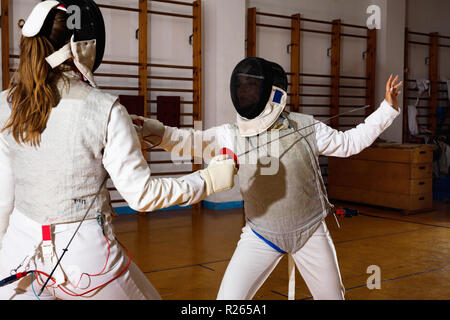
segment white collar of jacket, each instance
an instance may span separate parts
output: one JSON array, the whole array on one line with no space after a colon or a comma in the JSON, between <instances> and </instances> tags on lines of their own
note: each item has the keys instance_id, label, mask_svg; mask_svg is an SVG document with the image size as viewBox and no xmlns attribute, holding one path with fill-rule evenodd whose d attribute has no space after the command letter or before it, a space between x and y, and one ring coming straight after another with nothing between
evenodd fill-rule
<instances>
[{"instance_id":1,"label":"white collar of jacket","mask_svg":"<svg viewBox=\"0 0 450 320\"><path fill-rule=\"evenodd\" d=\"M262 113L257 117L253 119L247 119L237 114L237 123L239 130L241 136L246 137L256 136L257 135L264 132L272 126L277 120L286 107L287 93L283 90L277 87L273 86L272 92L269 101L266 106ZM281 99L279 96L281 91Z\"/></svg>"},{"instance_id":2,"label":"white collar of jacket","mask_svg":"<svg viewBox=\"0 0 450 320\"><path fill-rule=\"evenodd\" d=\"M95 62L96 54L96 40L83 41L75 42L73 35L70 42L66 45L46 58L46 60L52 68L55 68L63 63L69 59L73 59L74 64L84 77L93 87L97 88L92 71Z\"/></svg>"}]
</instances>

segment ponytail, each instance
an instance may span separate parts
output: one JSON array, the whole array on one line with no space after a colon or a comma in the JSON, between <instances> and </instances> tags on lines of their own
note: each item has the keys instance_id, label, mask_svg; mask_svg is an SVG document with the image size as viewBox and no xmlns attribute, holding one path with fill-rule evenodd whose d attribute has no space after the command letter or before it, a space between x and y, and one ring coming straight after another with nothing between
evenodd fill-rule
<instances>
[{"instance_id":1,"label":"ponytail","mask_svg":"<svg viewBox=\"0 0 450 320\"><path fill-rule=\"evenodd\" d=\"M20 42L20 60L18 69L11 81L10 87L8 93L7 98L11 106L11 115L1 132L9 129L16 142L36 146L40 146L41 135L45 130L51 111L60 101L60 95L57 85L60 78L63 77L64 66L54 69L46 62L45 58L52 54L55 50L53 43L58 43L59 48L65 41L60 40L61 36L53 41L49 40L55 35L55 29L61 28L61 21L53 18L51 23L50 34L46 36L41 34L30 38L22 36ZM68 36L64 32L60 34L66 38Z\"/></svg>"}]
</instances>

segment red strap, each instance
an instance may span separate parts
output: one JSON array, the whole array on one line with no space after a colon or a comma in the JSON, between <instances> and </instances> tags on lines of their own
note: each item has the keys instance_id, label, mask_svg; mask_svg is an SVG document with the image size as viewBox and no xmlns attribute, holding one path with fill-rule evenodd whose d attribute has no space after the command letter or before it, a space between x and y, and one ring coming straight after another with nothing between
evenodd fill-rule
<instances>
[{"instance_id":1,"label":"red strap","mask_svg":"<svg viewBox=\"0 0 450 320\"><path fill-rule=\"evenodd\" d=\"M43 241L50 241L52 240L51 235L51 226L49 225L43 225L42 228L42 237Z\"/></svg>"}]
</instances>

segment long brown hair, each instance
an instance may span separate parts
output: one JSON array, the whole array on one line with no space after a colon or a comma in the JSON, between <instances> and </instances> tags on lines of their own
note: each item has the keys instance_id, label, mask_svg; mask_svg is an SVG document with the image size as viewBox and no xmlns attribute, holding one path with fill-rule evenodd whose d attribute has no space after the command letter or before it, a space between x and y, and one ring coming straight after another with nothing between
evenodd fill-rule
<instances>
[{"instance_id":1,"label":"long brown hair","mask_svg":"<svg viewBox=\"0 0 450 320\"><path fill-rule=\"evenodd\" d=\"M60 95L57 86L58 80L63 77L63 72L70 68L63 66L53 69L44 59L65 45L70 39L70 33L66 25L66 14L58 10L53 10L47 18L41 31L37 36L29 38L22 36L20 42L20 60L18 69L11 81L7 98L11 105L11 115L1 132L10 129L16 142L36 146L40 146L41 135L45 130L51 111L60 101Z\"/></svg>"}]
</instances>

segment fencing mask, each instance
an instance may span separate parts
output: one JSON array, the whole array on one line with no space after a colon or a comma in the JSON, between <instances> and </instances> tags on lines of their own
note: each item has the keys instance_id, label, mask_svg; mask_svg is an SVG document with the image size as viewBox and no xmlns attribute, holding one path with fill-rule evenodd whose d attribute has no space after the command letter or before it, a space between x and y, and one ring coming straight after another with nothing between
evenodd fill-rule
<instances>
[{"instance_id":1,"label":"fencing mask","mask_svg":"<svg viewBox=\"0 0 450 320\"><path fill-rule=\"evenodd\" d=\"M230 88L232 101L238 114L238 124L241 136L253 136L261 133L265 131L274 124L286 106L288 81L286 74L282 67L275 63L259 58L252 57L242 60L235 68L231 77Z\"/></svg>"},{"instance_id":2,"label":"fencing mask","mask_svg":"<svg viewBox=\"0 0 450 320\"><path fill-rule=\"evenodd\" d=\"M105 49L105 41L106 37L104 20L101 11L94 1L90 0L46 0L36 5L22 28L22 35L25 37L33 37L38 35L42 30L45 24L46 19L51 17L50 12L54 9L63 10L67 15L67 27L72 35L70 42L45 59L53 69L69 59L73 59L74 64L92 86L97 87L92 73L101 65Z\"/></svg>"}]
</instances>

